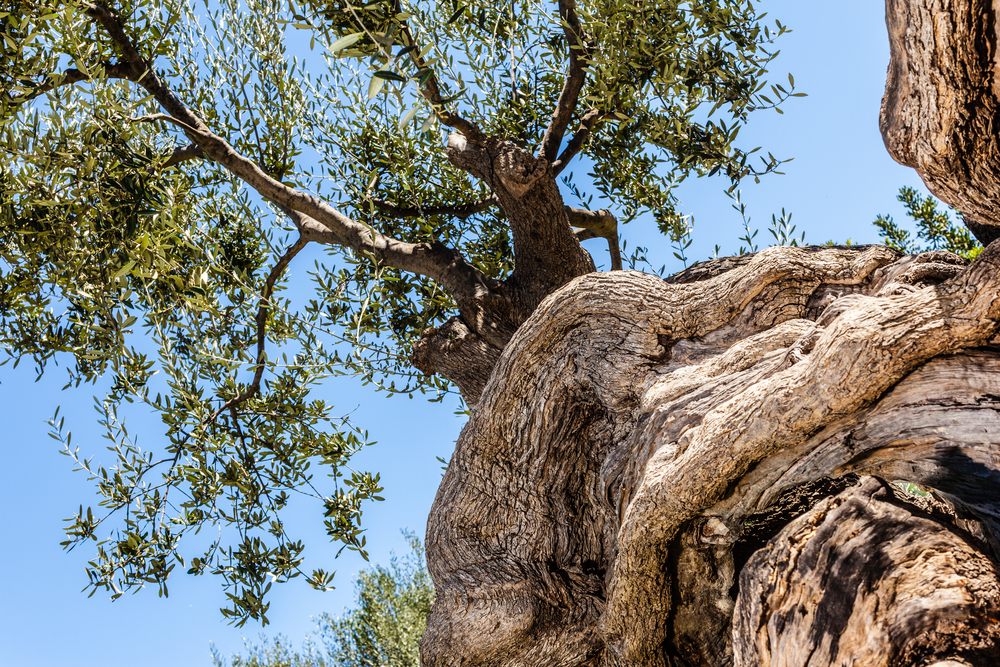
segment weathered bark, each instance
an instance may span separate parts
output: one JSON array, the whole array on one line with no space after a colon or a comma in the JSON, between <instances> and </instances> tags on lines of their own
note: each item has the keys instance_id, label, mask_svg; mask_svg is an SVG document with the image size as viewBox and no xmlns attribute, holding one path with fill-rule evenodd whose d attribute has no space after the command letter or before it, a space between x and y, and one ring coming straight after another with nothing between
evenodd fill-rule
<instances>
[{"instance_id":1,"label":"weathered bark","mask_svg":"<svg viewBox=\"0 0 1000 667\"><path fill-rule=\"evenodd\" d=\"M510 277L486 291L456 297L460 315L440 327L429 329L415 346L412 361L417 368L427 373L437 373L456 383L470 406L477 402L496 361L514 333L538 307L542 300L574 278L594 271L593 261L572 229L569 208L564 203L548 161L534 156L513 143L485 138L481 144L475 144L458 135L452 135L449 147L449 161L488 184L509 220L516 264ZM612 254L617 247L617 232L602 229L608 238L614 233Z\"/></svg>"},{"instance_id":2,"label":"weathered bark","mask_svg":"<svg viewBox=\"0 0 1000 667\"><path fill-rule=\"evenodd\" d=\"M439 592L423 644L424 663L484 665L681 664L730 665L735 576L743 523L794 489L858 471L908 479L939 488L974 516L990 521L999 515L994 437L1000 430L991 397L1000 395L1000 365L993 349L955 354L990 342L1000 316L1000 247L990 247L971 268L943 252L905 259L882 247L768 250L747 261L718 262L670 283L635 272L584 275L546 300L512 338L501 356L452 458L428 525L429 562Z\"/></svg>"},{"instance_id":3,"label":"weathered bark","mask_svg":"<svg viewBox=\"0 0 1000 667\"><path fill-rule=\"evenodd\" d=\"M995 563L985 556L973 537L894 495L889 485L869 476L844 493L825 501L791 523L753 557L741 573L734 625L736 667L846 666L887 667L891 665L919 665L947 659L973 665L997 665L1000 659L1000 587Z\"/></svg>"},{"instance_id":4,"label":"weathered bark","mask_svg":"<svg viewBox=\"0 0 1000 667\"><path fill-rule=\"evenodd\" d=\"M713 260L665 280L633 272L580 275L535 305L518 306L508 337L490 351L475 383L476 403L439 490L427 528L428 559L438 593L421 648L425 665L543 666L916 665L997 664L1000 592L995 565L1000 552L1000 248L997 241L971 265L943 251L906 258L882 247L774 248L746 257ZM983 0L888 0L887 10L892 56L881 120L886 145L897 160L915 167L934 192L962 210L973 232L987 243L1000 237L1000 168L996 144L996 39L994 7ZM557 226L543 226L541 234L568 228L551 192L552 165L508 145L460 145L451 158L495 188L531 272L531 215L520 199L535 188ZM903 479L934 490L934 502L903 503L879 480ZM575 247L557 235L543 241L567 250ZM566 274L545 283L554 291Z\"/></svg>"},{"instance_id":5,"label":"weathered bark","mask_svg":"<svg viewBox=\"0 0 1000 667\"><path fill-rule=\"evenodd\" d=\"M879 125L888 151L897 161L916 170L933 193L962 212L971 231L985 245L1000 236L1000 147L997 142L1000 81L998 69L996 12L997 4L991 0L887 0L886 10L891 56Z\"/></svg>"}]
</instances>

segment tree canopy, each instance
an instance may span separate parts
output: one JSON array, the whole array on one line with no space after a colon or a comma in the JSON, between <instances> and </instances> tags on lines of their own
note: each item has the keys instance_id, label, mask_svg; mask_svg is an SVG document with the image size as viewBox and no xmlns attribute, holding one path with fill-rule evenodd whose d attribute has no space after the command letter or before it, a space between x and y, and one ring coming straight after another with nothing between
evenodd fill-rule
<instances>
[{"instance_id":1,"label":"tree canopy","mask_svg":"<svg viewBox=\"0 0 1000 667\"><path fill-rule=\"evenodd\" d=\"M97 401L115 460L103 465L78 452L57 412L52 433L96 482L100 506L79 509L68 530L67 547L94 540L98 556L88 566L89 585L113 594L152 583L163 593L174 566L222 577L231 604L222 612L238 623L266 617L268 588L301 575L318 589L330 585L331 573L303 569L303 544L287 532L280 516L292 493L305 492L322 504L330 538L364 553L363 503L381 498L378 474L350 469L348 459L369 441L366 432L322 399L321 382L351 373L394 393L459 391L473 405L505 343L547 294L595 267L580 240L606 238L611 268L622 267L618 223L651 221L682 250L691 231L674 190L686 177L722 173L730 186L778 169L782 160L736 142L751 112L775 107L793 94L793 79L769 86L766 76L784 26L759 12L756 0L560 0L554 4L463 2L281 2L270 0L75 2L6 1L0 8L0 120L5 158L0 162L0 340L8 362L31 362L41 373L64 364L69 386L110 378L111 389ZM164 423L162 447L141 448L121 416L128 403L155 411ZM310 242L328 251L312 268L309 296L284 292L286 269ZM220 527L208 544L180 540L208 525Z\"/></svg>"}]
</instances>

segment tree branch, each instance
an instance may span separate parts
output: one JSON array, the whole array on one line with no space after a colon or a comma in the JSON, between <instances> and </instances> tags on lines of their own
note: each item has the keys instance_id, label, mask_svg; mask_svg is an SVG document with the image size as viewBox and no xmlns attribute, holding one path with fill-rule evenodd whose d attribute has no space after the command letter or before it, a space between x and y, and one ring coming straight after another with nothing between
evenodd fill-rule
<instances>
[{"instance_id":1,"label":"tree branch","mask_svg":"<svg viewBox=\"0 0 1000 667\"><path fill-rule=\"evenodd\" d=\"M381 237L387 242L382 248L365 248L360 251L374 255L377 260L395 268L417 274L432 277L440 283L458 300L480 298L489 293L495 287L494 283L465 260L461 253L438 242L426 243L406 243L386 237ZM304 240L327 245L351 246L333 230L309 216L277 202L272 202L293 221Z\"/></svg>"},{"instance_id":2,"label":"tree branch","mask_svg":"<svg viewBox=\"0 0 1000 667\"><path fill-rule=\"evenodd\" d=\"M279 259L268 275L258 303L258 309L256 317L257 337L257 352L254 377L249 387L238 395L226 402L205 421L212 422L220 415L227 410L233 409L238 405L252 397L259 391L261 381L266 365L266 324L268 312L272 304L271 299L276 282L291 261L307 244L307 240L301 236Z\"/></svg>"},{"instance_id":3,"label":"tree branch","mask_svg":"<svg viewBox=\"0 0 1000 667\"><path fill-rule=\"evenodd\" d=\"M302 238L309 242L316 242L325 245L347 245L347 243L332 230L307 215L303 214L277 202L272 202L294 223Z\"/></svg>"},{"instance_id":4,"label":"tree branch","mask_svg":"<svg viewBox=\"0 0 1000 667\"><path fill-rule=\"evenodd\" d=\"M32 92L9 99L11 104L23 104L57 88L68 85L91 80L93 77L76 68L69 68L60 74L49 76L46 81ZM127 78L125 72L127 64L122 62L116 63L102 63L106 78L113 79L122 79Z\"/></svg>"},{"instance_id":5,"label":"tree branch","mask_svg":"<svg viewBox=\"0 0 1000 667\"><path fill-rule=\"evenodd\" d=\"M185 146L177 148L168 156L163 168L169 168L185 161L207 157L202 148L196 144L192 143Z\"/></svg>"},{"instance_id":6,"label":"tree branch","mask_svg":"<svg viewBox=\"0 0 1000 667\"><path fill-rule=\"evenodd\" d=\"M187 132L198 132L197 128L191 126L178 119L171 116L169 114L158 113L128 119L132 122L143 123L149 123L161 121L170 123Z\"/></svg>"},{"instance_id":7,"label":"tree branch","mask_svg":"<svg viewBox=\"0 0 1000 667\"><path fill-rule=\"evenodd\" d=\"M611 257L612 270L622 270L622 264L617 227L617 219L609 210L605 209L596 211L582 210L566 206L566 210L571 225L580 229L576 231L576 236L579 241L600 237L607 240Z\"/></svg>"},{"instance_id":8,"label":"tree branch","mask_svg":"<svg viewBox=\"0 0 1000 667\"><path fill-rule=\"evenodd\" d=\"M166 86L148 62L138 52L127 35L118 17L102 4L83 2L85 13L103 26L122 54L126 64L125 77L143 87L167 113L144 117L143 120L163 120L181 127L190 140L201 148L206 156L227 169L285 212L299 212L303 221L311 220L331 233L316 235L316 239L349 247L397 269L427 276L437 281L455 297L480 295L489 291L488 280L456 251L438 243L411 244L399 241L353 220L314 195L287 186L272 177L253 161L240 154L221 137L217 135Z\"/></svg>"},{"instance_id":9,"label":"tree branch","mask_svg":"<svg viewBox=\"0 0 1000 667\"><path fill-rule=\"evenodd\" d=\"M481 144L487 137L474 122L468 121L457 114L446 109L444 99L441 95L436 76L415 48L410 53L411 60L417 68L418 77L426 76L423 86L417 81L418 91L431 106L433 112L440 122L456 129L470 141ZM391 61L391 53L387 53L381 43L368 29L354 10L352 5L348 2L347 7L358 25L386 57ZM404 37L405 46L414 46L416 41L406 20L399 22L401 33Z\"/></svg>"},{"instance_id":10,"label":"tree branch","mask_svg":"<svg viewBox=\"0 0 1000 667\"><path fill-rule=\"evenodd\" d=\"M434 215L452 215L463 219L498 205L498 200L494 194L482 200L469 204L433 206L413 207L404 207L382 200L371 200L377 209L382 213L391 217L413 217L423 215L427 216Z\"/></svg>"},{"instance_id":11,"label":"tree branch","mask_svg":"<svg viewBox=\"0 0 1000 667\"><path fill-rule=\"evenodd\" d=\"M576 0L559 0L559 14L569 50L569 68L565 82L549 125L543 138L538 155L551 163L555 161L566 130L571 120L586 78L587 58L591 51L585 46L580 22L575 12Z\"/></svg>"},{"instance_id":12,"label":"tree branch","mask_svg":"<svg viewBox=\"0 0 1000 667\"><path fill-rule=\"evenodd\" d=\"M430 105L434 114L441 123L454 128L472 142L478 144L484 143L486 136L476 124L463 118L457 114L446 109L444 99L441 94L436 75L427 65L416 48L410 52L410 59L416 67L418 77L426 75L426 80L422 86L417 82L417 87L423 97ZM406 21L401 21L401 33L409 43L408 47L416 45L416 40Z\"/></svg>"},{"instance_id":13,"label":"tree branch","mask_svg":"<svg viewBox=\"0 0 1000 667\"><path fill-rule=\"evenodd\" d=\"M566 147L560 155L558 159L551 163L553 175L557 176L575 156L582 148L584 143L588 137L595 125L606 117L598 109L590 109L581 117L580 126L575 134L568 143Z\"/></svg>"}]
</instances>

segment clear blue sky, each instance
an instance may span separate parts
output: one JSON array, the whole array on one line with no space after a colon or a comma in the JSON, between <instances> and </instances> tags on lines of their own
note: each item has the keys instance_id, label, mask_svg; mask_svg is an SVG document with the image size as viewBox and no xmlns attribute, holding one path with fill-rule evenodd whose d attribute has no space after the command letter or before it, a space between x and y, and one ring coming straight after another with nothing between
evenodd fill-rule
<instances>
[{"instance_id":1,"label":"clear blue sky","mask_svg":"<svg viewBox=\"0 0 1000 667\"><path fill-rule=\"evenodd\" d=\"M82 593L85 561L93 555L85 546L67 555L60 548L62 522L79 504L94 504L93 489L81 474L70 472L70 460L60 454L44 423L59 403L81 452L100 453L104 446L96 434L91 388L61 392L64 371L56 369L36 384L30 367L0 369L0 404L4 415L6 458L0 486L0 529L6 545L0 551L0 667L100 666L189 667L209 664L210 641L225 654L242 649L243 636L256 637L259 627L232 628L217 611L224 598L215 577L192 578L177 571L171 582L169 599L158 599L151 589L111 602L100 592L88 600ZM782 54L771 69L777 83L791 70L798 90L810 96L788 102L784 116L764 111L740 134L744 144L762 145L779 157L794 157L783 176L767 177L761 185L747 184L742 194L763 241L770 214L785 209L794 213L793 221L813 243L850 238L857 242L877 242L871 222L879 212L904 217L895 195L901 185L922 187L915 173L894 163L885 152L878 129L878 115L888 57L883 5L869 0L851 0L834 5L788 0L763 1L762 7L795 31L781 40ZM359 466L382 471L387 500L365 513L372 561L387 562L391 550L406 550L398 530L406 526L422 534L441 471L437 456L448 458L463 421L453 415L455 404L429 404L419 399L384 398L348 379L330 384L327 399L367 428L379 443L359 456ZM298 641L313 628L310 617L325 611L338 613L352 602L352 578L365 563L347 551L337 562L322 530L321 508L305 505L293 516L307 544L308 565L337 570L336 592L319 593L298 582L273 589L269 634L281 632ZM684 208L695 215L694 243L688 256L704 259L718 242L729 253L738 248L742 222L722 193L721 180L687 182L682 189ZM672 261L669 248L649 231L631 227L624 229L630 244L648 244L655 265ZM588 242L598 262L608 263L601 240ZM141 437L146 444L157 442L158 426L154 421ZM312 259L305 259L291 269L304 273Z\"/></svg>"}]
</instances>

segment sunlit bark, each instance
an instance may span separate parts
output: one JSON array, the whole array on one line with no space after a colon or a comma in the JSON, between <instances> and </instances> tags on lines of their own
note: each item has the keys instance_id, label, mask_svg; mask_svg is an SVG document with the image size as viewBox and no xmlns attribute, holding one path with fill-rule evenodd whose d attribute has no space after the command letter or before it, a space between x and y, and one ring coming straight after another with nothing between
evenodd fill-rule
<instances>
[{"instance_id":1,"label":"sunlit bark","mask_svg":"<svg viewBox=\"0 0 1000 667\"><path fill-rule=\"evenodd\" d=\"M438 494L428 526L428 557L438 594L421 649L426 665L706 665L992 665L998 662L1000 515L1000 245L992 245L971 265L943 251L905 258L885 248L773 248L749 257L713 260L665 281L633 272L584 275L546 298L497 353ZM993 5L959 0L889 0L887 18L892 55L881 121L886 144L895 158L916 168L933 192L962 210L972 231L987 243L1000 236L1000 171L996 151L996 37ZM908 501L887 485L902 479L934 492L928 499Z\"/></svg>"}]
</instances>

